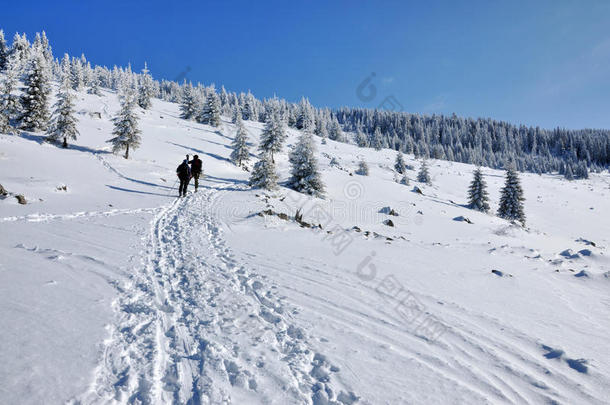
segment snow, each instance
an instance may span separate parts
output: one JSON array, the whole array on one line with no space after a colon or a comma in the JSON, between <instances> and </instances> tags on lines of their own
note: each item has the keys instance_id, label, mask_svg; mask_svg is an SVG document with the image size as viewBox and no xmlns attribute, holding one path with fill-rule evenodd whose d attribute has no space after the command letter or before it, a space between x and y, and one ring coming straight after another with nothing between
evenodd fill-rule
<instances>
[{"instance_id":1,"label":"snow","mask_svg":"<svg viewBox=\"0 0 610 405\"><path fill-rule=\"evenodd\" d=\"M395 152L314 139L327 198L320 199L283 188L274 191L252 190L247 185L249 174L229 161L235 128L225 116L219 129L180 119L179 106L154 99L150 111L139 110L142 144L127 160L109 153L113 116L120 110L116 94L102 90L102 97L78 92L76 103L80 136L68 151L42 142L40 134L0 135L0 183L11 193L24 195L28 203L21 206L13 196L0 201L0 341L0 403L266 403L543 403L605 403L610 396L609 300L610 178L607 172L571 183L557 175L519 174L525 197L526 228L465 207L474 166L435 160L428 161L432 186L413 181L421 163L405 155L411 186L400 184L393 169ZM199 191L177 200L174 170L187 153L201 156L205 177ZM496 212L505 173L484 168L492 213ZM290 177L288 153L300 133L288 128L287 146L274 158L282 183ZM244 121L253 151L265 124ZM368 177L354 174L361 159L369 165ZM292 220L298 208L303 215L303 226ZM267 209L287 216L259 214ZM395 227L383 225L390 218Z\"/></svg>"}]
</instances>

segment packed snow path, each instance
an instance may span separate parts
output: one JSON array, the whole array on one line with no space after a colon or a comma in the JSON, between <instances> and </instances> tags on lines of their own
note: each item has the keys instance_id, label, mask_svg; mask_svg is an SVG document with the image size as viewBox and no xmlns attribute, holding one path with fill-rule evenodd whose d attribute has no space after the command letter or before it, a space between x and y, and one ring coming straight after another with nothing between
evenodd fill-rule
<instances>
[{"instance_id":1,"label":"packed snow path","mask_svg":"<svg viewBox=\"0 0 610 405\"><path fill-rule=\"evenodd\" d=\"M206 189L161 209L153 220L142 263L127 284L119 287L120 296L116 305L121 316L106 344L102 362L96 371L95 381L90 391L80 401L84 403L190 403L194 404L243 403L326 403L329 399L351 404L356 398L353 393L334 392L329 384L332 367L323 355L315 352L309 347L307 333L290 323L290 312L265 281L234 260L222 237L222 231L206 208L213 206L214 200L222 190Z\"/></svg>"}]
</instances>

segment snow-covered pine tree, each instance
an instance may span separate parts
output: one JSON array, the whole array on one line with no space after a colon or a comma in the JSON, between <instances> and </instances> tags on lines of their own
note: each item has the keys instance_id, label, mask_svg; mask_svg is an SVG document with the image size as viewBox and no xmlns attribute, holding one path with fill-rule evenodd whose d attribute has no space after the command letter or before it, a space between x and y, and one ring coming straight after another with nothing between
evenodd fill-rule
<instances>
[{"instance_id":1,"label":"snow-covered pine tree","mask_svg":"<svg viewBox=\"0 0 610 405\"><path fill-rule=\"evenodd\" d=\"M181 116L182 119L191 120L195 120L199 112L198 109L198 104L197 95L195 94L191 83L183 85L183 94L181 104L180 106Z\"/></svg>"},{"instance_id":2,"label":"snow-covered pine tree","mask_svg":"<svg viewBox=\"0 0 610 405\"><path fill-rule=\"evenodd\" d=\"M23 89L23 93L20 99L22 108L22 112L19 118L20 127L25 130L30 131L43 131L47 128L49 117L48 106L49 80L45 72L45 63L42 54L33 55L30 61L24 82L25 86Z\"/></svg>"},{"instance_id":3,"label":"snow-covered pine tree","mask_svg":"<svg viewBox=\"0 0 610 405\"><path fill-rule=\"evenodd\" d=\"M274 154L280 152L287 136L283 121L280 116L276 108L268 113L264 130L262 132L260 138L259 149L261 153L269 153L272 162L274 162Z\"/></svg>"},{"instance_id":4,"label":"snow-covered pine tree","mask_svg":"<svg viewBox=\"0 0 610 405\"><path fill-rule=\"evenodd\" d=\"M241 167L250 159L249 152L249 148L247 144L248 139L247 134L245 127L241 118L241 114L236 113L236 134L234 139L232 145L233 150L230 156L232 162Z\"/></svg>"},{"instance_id":5,"label":"snow-covered pine tree","mask_svg":"<svg viewBox=\"0 0 610 405\"><path fill-rule=\"evenodd\" d=\"M237 124L238 120L238 116L239 118L239 120L243 122L242 118L241 120L242 115L239 106L235 106L232 113L232 121L231 119L232 124Z\"/></svg>"},{"instance_id":6,"label":"snow-covered pine tree","mask_svg":"<svg viewBox=\"0 0 610 405\"><path fill-rule=\"evenodd\" d=\"M355 173L364 176L368 176L369 174L369 170L368 165L364 160L360 160L358 164L358 168Z\"/></svg>"},{"instance_id":7,"label":"snow-covered pine tree","mask_svg":"<svg viewBox=\"0 0 610 405\"><path fill-rule=\"evenodd\" d=\"M344 142L345 140L341 127L336 117L337 116L333 116L330 122L328 130L329 138L329 139L334 140L340 142Z\"/></svg>"},{"instance_id":8,"label":"snow-covered pine tree","mask_svg":"<svg viewBox=\"0 0 610 405\"><path fill-rule=\"evenodd\" d=\"M214 127L218 127L221 125L220 110L220 101L216 92L213 88L208 92L206 99L203 109L200 116L199 121L201 123L210 125Z\"/></svg>"},{"instance_id":9,"label":"snow-covered pine tree","mask_svg":"<svg viewBox=\"0 0 610 405\"><path fill-rule=\"evenodd\" d=\"M101 96L100 85L100 80L98 76L94 73L92 77L90 86L87 92L92 95Z\"/></svg>"},{"instance_id":10,"label":"snow-covered pine tree","mask_svg":"<svg viewBox=\"0 0 610 405\"><path fill-rule=\"evenodd\" d=\"M431 183L431 179L429 173L426 160L423 160L419 171L417 177L417 181L423 183L429 184Z\"/></svg>"},{"instance_id":11,"label":"snow-covered pine tree","mask_svg":"<svg viewBox=\"0 0 610 405\"><path fill-rule=\"evenodd\" d=\"M74 115L75 111L74 109L73 96L71 93L71 84L68 76L64 75L58 95L58 99L55 105L55 109L51 123L47 130L47 136L46 140L50 142L57 142L62 139L62 148L68 148L68 139L72 140L76 140L79 133L76 127L77 120Z\"/></svg>"},{"instance_id":12,"label":"snow-covered pine tree","mask_svg":"<svg viewBox=\"0 0 610 405\"><path fill-rule=\"evenodd\" d=\"M564 177L568 180L570 181L574 179L574 174L572 168L572 166L569 162L566 166Z\"/></svg>"},{"instance_id":13,"label":"snow-covered pine tree","mask_svg":"<svg viewBox=\"0 0 610 405\"><path fill-rule=\"evenodd\" d=\"M4 112L2 108L0 108L0 134L9 134L13 133L13 129L10 123L8 115Z\"/></svg>"},{"instance_id":14,"label":"snow-covered pine tree","mask_svg":"<svg viewBox=\"0 0 610 405\"><path fill-rule=\"evenodd\" d=\"M404 158L402 152L398 151L396 156L395 163L394 167L397 172L401 174L405 174L406 170L406 166L404 160Z\"/></svg>"},{"instance_id":15,"label":"snow-covered pine tree","mask_svg":"<svg viewBox=\"0 0 610 405\"><path fill-rule=\"evenodd\" d=\"M149 73L146 62L139 77L138 96L138 105L145 110L151 108L151 99L153 96L153 83L152 78Z\"/></svg>"},{"instance_id":16,"label":"snow-covered pine tree","mask_svg":"<svg viewBox=\"0 0 610 405\"><path fill-rule=\"evenodd\" d=\"M486 190L486 185L481 168L477 167L473 174L473 179L471 183L468 191L469 199L469 208L484 212L488 212L490 208L488 201L488 194Z\"/></svg>"},{"instance_id":17,"label":"snow-covered pine tree","mask_svg":"<svg viewBox=\"0 0 610 405\"><path fill-rule=\"evenodd\" d=\"M366 135L359 129L358 129L355 136L355 140L356 144L360 147L368 147L369 145L369 143Z\"/></svg>"},{"instance_id":18,"label":"snow-covered pine tree","mask_svg":"<svg viewBox=\"0 0 610 405\"><path fill-rule=\"evenodd\" d=\"M288 182L289 187L299 192L319 197L323 197L324 193L324 186L318 168L318 163L315 154L315 147L312 133L306 130L301 135L293 151L290 153L289 160L291 164L291 177Z\"/></svg>"},{"instance_id":19,"label":"snow-covered pine tree","mask_svg":"<svg viewBox=\"0 0 610 405\"><path fill-rule=\"evenodd\" d=\"M250 186L257 188L261 188L269 190L273 190L277 188L278 175L275 170L275 165L269 153L263 152L260 157L259 161L255 163L249 182Z\"/></svg>"},{"instance_id":20,"label":"snow-covered pine tree","mask_svg":"<svg viewBox=\"0 0 610 405\"><path fill-rule=\"evenodd\" d=\"M114 124L114 128L113 133L114 137L106 142L113 144L113 153L117 153L125 149L125 159L129 159L129 153L130 149L137 149L141 142L140 131L138 128L138 119L135 110L137 104L136 95L132 89L128 89L123 95L121 101L121 109L118 114L113 120Z\"/></svg>"},{"instance_id":21,"label":"snow-covered pine tree","mask_svg":"<svg viewBox=\"0 0 610 405\"><path fill-rule=\"evenodd\" d=\"M376 127L373 134L371 139L370 144L375 150L379 151L382 149L383 145L383 137L381 131L379 127Z\"/></svg>"},{"instance_id":22,"label":"snow-covered pine tree","mask_svg":"<svg viewBox=\"0 0 610 405\"><path fill-rule=\"evenodd\" d=\"M410 185L410 181L407 175L405 175L401 178L400 182L401 184L406 185Z\"/></svg>"},{"instance_id":23,"label":"snow-covered pine tree","mask_svg":"<svg viewBox=\"0 0 610 405\"><path fill-rule=\"evenodd\" d=\"M504 188L501 191L500 205L498 211L498 216L505 219L518 221L525 225L525 216L523 202L524 200L523 191L521 187L519 178L515 170L511 167L509 167L506 173L506 179Z\"/></svg>"},{"instance_id":24,"label":"snow-covered pine tree","mask_svg":"<svg viewBox=\"0 0 610 405\"><path fill-rule=\"evenodd\" d=\"M0 85L0 114L4 116L1 133L13 134L17 133L16 129L11 125L11 121L18 118L21 113L21 104L18 96L13 93L18 81L17 77L19 69L19 64L17 56L14 54L9 54L5 66L4 77Z\"/></svg>"},{"instance_id":25,"label":"snow-covered pine tree","mask_svg":"<svg viewBox=\"0 0 610 405\"><path fill-rule=\"evenodd\" d=\"M8 59L9 51L4 35L4 33L2 29L0 29L0 72L3 72L5 70Z\"/></svg>"},{"instance_id":26,"label":"snow-covered pine tree","mask_svg":"<svg viewBox=\"0 0 610 405\"><path fill-rule=\"evenodd\" d=\"M77 91L81 90L84 85L84 76L83 67L81 63L81 60L73 57L71 61L72 84L72 88Z\"/></svg>"},{"instance_id":27,"label":"snow-covered pine tree","mask_svg":"<svg viewBox=\"0 0 610 405\"><path fill-rule=\"evenodd\" d=\"M300 102L298 107L298 111L295 125L297 129L306 129L313 130L315 123L313 114L312 107L309 102L309 100L303 97Z\"/></svg>"}]
</instances>

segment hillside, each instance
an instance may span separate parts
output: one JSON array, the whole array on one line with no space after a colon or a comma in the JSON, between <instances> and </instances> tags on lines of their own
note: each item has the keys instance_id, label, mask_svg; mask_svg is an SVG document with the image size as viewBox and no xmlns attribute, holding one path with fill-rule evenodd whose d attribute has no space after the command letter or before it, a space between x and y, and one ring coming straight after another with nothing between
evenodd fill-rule
<instances>
[{"instance_id":1,"label":"hillside","mask_svg":"<svg viewBox=\"0 0 610 405\"><path fill-rule=\"evenodd\" d=\"M525 196L526 228L464 207L474 165L430 160L431 186L414 182L421 161L408 154L410 186L397 183L393 169L395 151L364 148L315 137L319 162L327 192L325 200L309 197L283 187L272 193L248 188L249 174L228 161L235 130L227 116L219 129L179 119L179 105L154 98L151 110L138 110L143 145L127 160L110 153L111 120L120 108L116 94L102 89L102 97L78 92L77 103L79 138L67 151L43 142L42 134L0 135L0 183L12 194L23 194L29 203L21 206L13 196L0 200L0 318L4 326L0 330L0 403L316 403L514 403L603 404L610 398L609 298L610 178L607 171L573 183L558 175L520 173ZM201 156L205 174L201 190L177 200L175 169L187 153ZM485 168L493 214L497 209L504 172ZM299 132L290 128L287 144L276 159L281 181L289 177L288 152ZM246 121L253 153L264 124ZM370 176L353 174L361 158L369 164ZM311 228L292 220L298 209ZM386 206L399 214L388 216Z\"/></svg>"}]
</instances>

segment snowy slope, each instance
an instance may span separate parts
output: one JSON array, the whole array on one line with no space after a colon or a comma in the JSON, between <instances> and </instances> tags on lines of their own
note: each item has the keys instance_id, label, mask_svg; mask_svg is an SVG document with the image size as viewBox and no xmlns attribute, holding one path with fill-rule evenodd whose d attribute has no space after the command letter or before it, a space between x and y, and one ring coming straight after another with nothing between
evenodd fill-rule
<instances>
[{"instance_id":1,"label":"snowy slope","mask_svg":"<svg viewBox=\"0 0 610 405\"><path fill-rule=\"evenodd\" d=\"M463 207L473 166L443 161L431 161L432 186L417 184L410 170L411 186L396 183L392 169L394 153L315 139L328 196L323 200L307 197L284 188L272 193L247 188L248 173L228 162L234 129L227 119L219 129L178 119L178 105L154 100L152 110L140 113L143 144L128 161L107 152L112 117L120 108L114 92L100 97L79 93L77 106L81 138L67 151L41 142L40 134L0 135L0 183L11 193L24 194L29 203L23 207L12 197L0 201L0 318L4 327L0 328L0 403L300 403L481 403L607 403L610 393L609 309L610 177L607 172L576 183L551 175L521 174L528 223L525 229ZM173 172L185 153L200 154L206 175L201 191L177 201ZM484 169L494 212L503 182L503 172ZM323 225L312 229L274 215L257 215L266 209L292 217L299 208L305 222ZM263 124L247 121L254 150ZM370 177L353 174L360 158L369 162ZM285 152L276 159L282 180L289 176ZM287 152L299 133L289 129ZM385 215L383 207L392 207L400 216ZM329 166L331 156L339 161L339 166ZM411 191L416 184L424 195ZM462 215L473 223L455 220ZM394 228L382 223L391 218ZM420 163L406 157L418 169Z\"/></svg>"}]
</instances>

